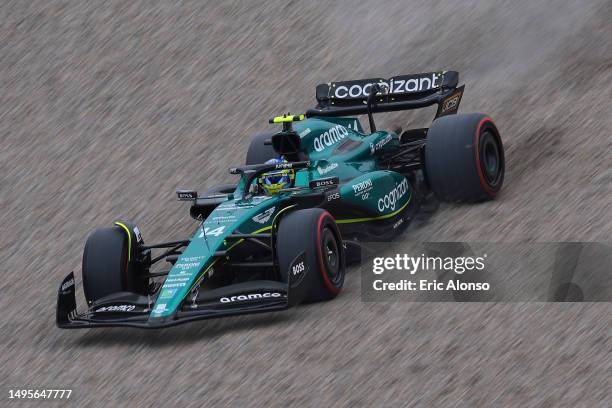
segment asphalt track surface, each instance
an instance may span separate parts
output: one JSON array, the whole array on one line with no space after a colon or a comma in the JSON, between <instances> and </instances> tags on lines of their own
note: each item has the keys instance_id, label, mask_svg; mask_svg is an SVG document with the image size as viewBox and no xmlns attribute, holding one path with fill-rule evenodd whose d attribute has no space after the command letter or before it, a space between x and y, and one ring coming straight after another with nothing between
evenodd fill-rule
<instances>
[{"instance_id":1,"label":"asphalt track surface","mask_svg":"<svg viewBox=\"0 0 612 408\"><path fill-rule=\"evenodd\" d=\"M200 322L161 331L122 330L60 331L54 325L56 290L66 272L79 271L83 245L88 232L123 216L137 221L147 241L182 238L195 228L185 205L174 201L176 187L200 188L232 180L227 167L243 162L250 135L268 129L267 117L287 111L300 112L313 105L315 84L328 81L393 75L442 69L457 69L467 87L460 110L490 113L501 130L507 153L507 181L499 200L479 205L444 205L405 239L526 242L576 240L610 242L612 227L612 123L611 119L612 41L609 1L482 1L452 2L430 1L352 2L104 2L3 1L0 10L0 257L2 261L0 355L2 406L65 405L60 402L8 401L9 388L73 388L68 406L472 406L605 407L612 405L611 303L558 304L546 303L365 303L360 300L359 276L349 274L343 294L331 303L299 307L283 313ZM380 116L380 125L426 126L433 113L394 113Z\"/></svg>"}]
</instances>

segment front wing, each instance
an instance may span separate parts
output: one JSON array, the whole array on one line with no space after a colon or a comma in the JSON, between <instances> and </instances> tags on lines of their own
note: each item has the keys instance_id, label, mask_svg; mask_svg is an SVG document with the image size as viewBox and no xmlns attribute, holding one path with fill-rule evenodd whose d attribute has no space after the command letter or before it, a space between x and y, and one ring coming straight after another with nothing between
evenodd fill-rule
<instances>
[{"instance_id":1,"label":"front wing","mask_svg":"<svg viewBox=\"0 0 612 408\"><path fill-rule=\"evenodd\" d=\"M56 316L56 324L60 328L127 327L152 329L168 327L193 321L235 315L285 310L290 306L288 285L280 282L268 281L255 281L242 283L202 292L168 318L157 318L152 316L153 298L125 292L110 295L95 302L83 313L77 312L74 273L70 272L61 283L58 293Z\"/></svg>"}]
</instances>

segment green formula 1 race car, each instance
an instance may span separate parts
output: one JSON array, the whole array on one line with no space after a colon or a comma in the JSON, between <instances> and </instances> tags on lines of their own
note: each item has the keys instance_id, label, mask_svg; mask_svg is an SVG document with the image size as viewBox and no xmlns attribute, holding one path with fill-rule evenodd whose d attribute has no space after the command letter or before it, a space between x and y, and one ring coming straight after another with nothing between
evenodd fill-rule
<instances>
[{"instance_id":1,"label":"green formula 1 race car","mask_svg":"<svg viewBox=\"0 0 612 408\"><path fill-rule=\"evenodd\" d=\"M98 229L89 236L83 254L82 279L87 311L77 313L74 274L70 273L60 285L57 302L57 325L61 328L81 328L111 326L158 328L206 318L286 309L299 303L331 300L342 290L347 264L359 259L359 241L390 240L407 226L427 197L454 202L475 202L494 198L502 186L504 175L504 153L499 133L491 118L482 114L456 114L465 86L458 86L458 72L446 71L393 77L327 83L316 87L317 106L300 115L280 115L269 122L283 126L279 132L255 135L247 152L246 165L229 169L240 178L237 184L219 186L200 195L194 190L178 190L178 199L191 202L190 213L199 223L193 236L184 240L146 246L136 225L127 221L116 221L113 226ZM388 131L376 129L373 113L415 109L437 104L436 117L430 128ZM151 266L160 261L167 261L170 270L151 272ZM356 115L368 116L369 132L365 132Z\"/></svg>"}]
</instances>

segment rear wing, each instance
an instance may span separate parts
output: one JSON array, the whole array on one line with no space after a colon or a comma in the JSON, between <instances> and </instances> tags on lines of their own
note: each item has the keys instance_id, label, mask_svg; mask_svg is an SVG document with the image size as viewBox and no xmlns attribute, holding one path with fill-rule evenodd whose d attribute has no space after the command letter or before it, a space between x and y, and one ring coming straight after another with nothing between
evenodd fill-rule
<instances>
[{"instance_id":1,"label":"rear wing","mask_svg":"<svg viewBox=\"0 0 612 408\"><path fill-rule=\"evenodd\" d=\"M316 92L317 106L305 112L307 117L319 116L326 117L344 116L415 109L421 108L437 104L438 108L436 117L456 113L463 93L464 85L458 86L459 75L457 71L442 71L408 75L396 76L389 79L375 78L359 80L335 82L317 85ZM368 108L367 101L373 84L378 84L380 91L376 96L372 105Z\"/></svg>"}]
</instances>

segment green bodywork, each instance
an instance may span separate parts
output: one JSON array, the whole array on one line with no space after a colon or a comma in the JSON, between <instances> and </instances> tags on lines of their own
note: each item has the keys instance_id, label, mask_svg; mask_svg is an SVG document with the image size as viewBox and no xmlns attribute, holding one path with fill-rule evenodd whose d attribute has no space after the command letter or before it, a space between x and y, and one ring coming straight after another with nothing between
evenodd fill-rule
<instances>
[{"instance_id":1,"label":"green bodywork","mask_svg":"<svg viewBox=\"0 0 612 408\"><path fill-rule=\"evenodd\" d=\"M340 184L333 197L335 208L350 208L347 212L341 211L338 215L332 212L338 224L368 223L393 217L405 210L412 199L412 189L406 178L397 172L380 169L378 159L382 153L392 152L399 147L399 136L393 132L381 131L370 134L365 134L357 118L310 118L293 124L293 128L300 136L300 146L311 162L309 168L296 171L295 187L304 187L301 191L282 192L274 196L249 196L243 193L248 190L243 175L233 195L228 195L228 199L213 210L197 229L188 246L170 270L150 315L150 319L161 319L171 317L184 301L189 304L191 290L204 283L207 277L214 273L215 263L221 260L214 252L229 250L241 244L242 240L228 237L232 233L254 234L270 231L276 217L282 212L290 209L288 200L293 195L312 193L308 188L310 181L334 176L340 178Z\"/></svg>"}]
</instances>

